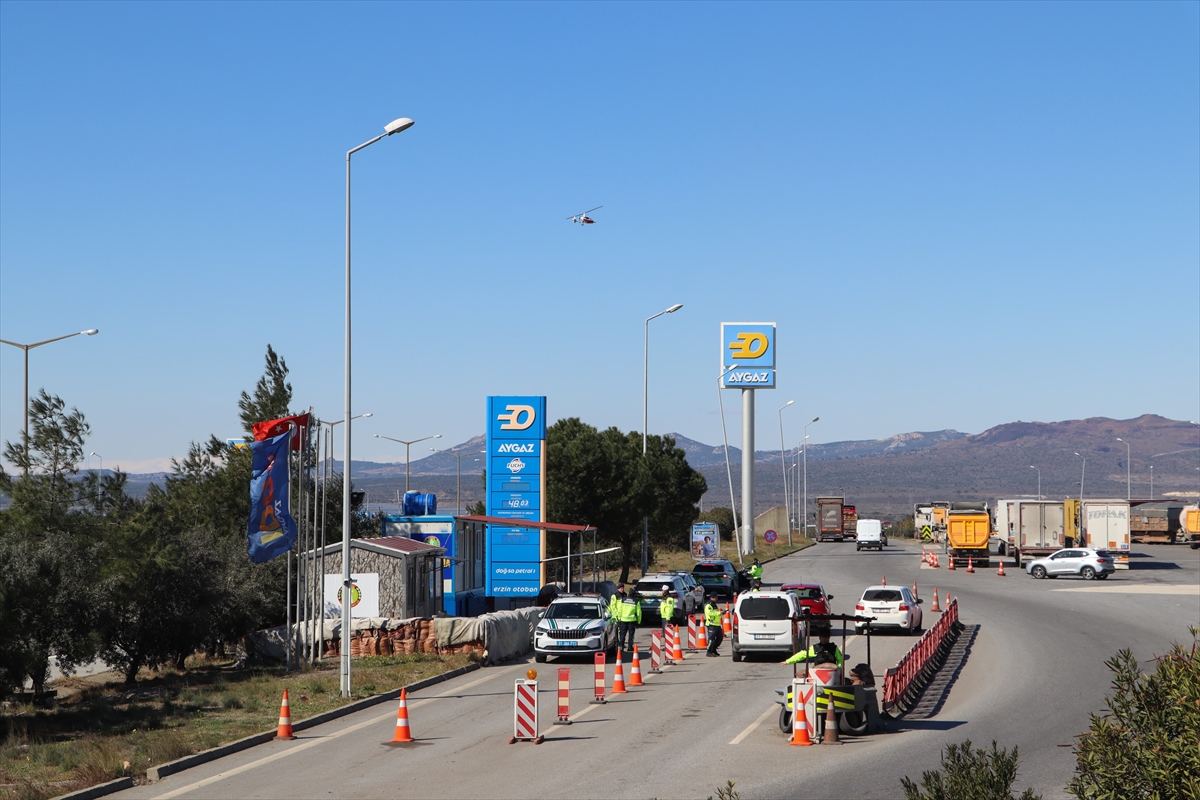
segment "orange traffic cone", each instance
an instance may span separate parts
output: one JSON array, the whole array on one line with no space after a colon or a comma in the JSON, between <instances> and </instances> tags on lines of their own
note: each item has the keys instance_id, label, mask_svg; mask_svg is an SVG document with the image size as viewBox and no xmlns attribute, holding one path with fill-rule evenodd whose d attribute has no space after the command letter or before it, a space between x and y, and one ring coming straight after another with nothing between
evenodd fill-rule
<instances>
[{"instance_id":1,"label":"orange traffic cone","mask_svg":"<svg viewBox=\"0 0 1200 800\"><path fill-rule=\"evenodd\" d=\"M684 655L680 639L680 635L678 626L672 626L672 649L671 660L677 663L684 661Z\"/></svg>"},{"instance_id":2,"label":"orange traffic cone","mask_svg":"<svg viewBox=\"0 0 1200 800\"><path fill-rule=\"evenodd\" d=\"M707 632L706 634L707 625L699 625L698 635L697 648L707 650L708 646Z\"/></svg>"},{"instance_id":3,"label":"orange traffic cone","mask_svg":"<svg viewBox=\"0 0 1200 800\"><path fill-rule=\"evenodd\" d=\"M951 602L951 597L949 591L945 596L945 606L948 608Z\"/></svg>"},{"instance_id":4,"label":"orange traffic cone","mask_svg":"<svg viewBox=\"0 0 1200 800\"><path fill-rule=\"evenodd\" d=\"M952 571L956 570L955 561L952 553L948 558L948 570Z\"/></svg>"},{"instance_id":5,"label":"orange traffic cone","mask_svg":"<svg viewBox=\"0 0 1200 800\"><path fill-rule=\"evenodd\" d=\"M797 698L793 697L794 714L793 715L793 733L792 740L788 743L793 746L812 746L813 744L809 736L807 720L804 705L799 702Z\"/></svg>"},{"instance_id":6,"label":"orange traffic cone","mask_svg":"<svg viewBox=\"0 0 1200 800\"><path fill-rule=\"evenodd\" d=\"M941 612L938 599L938 591L936 585L935 587L933 599L933 602L930 610L933 612Z\"/></svg>"},{"instance_id":7,"label":"orange traffic cone","mask_svg":"<svg viewBox=\"0 0 1200 800\"><path fill-rule=\"evenodd\" d=\"M975 571L973 567L973 559L969 557L968 560L968 566L966 570L968 574L973 574Z\"/></svg>"},{"instance_id":8,"label":"orange traffic cone","mask_svg":"<svg viewBox=\"0 0 1200 800\"><path fill-rule=\"evenodd\" d=\"M611 694L627 693L624 675L620 649L618 648L616 657L614 679Z\"/></svg>"},{"instance_id":9,"label":"orange traffic cone","mask_svg":"<svg viewBox=\"0 0 1200 800\"><path fill-rule=\"evenodd\" d=\"M638 645L635 644L633 648L633 654L631 666L631 671L629 683L630 686L641 686L643 683L641 675Z\"/></svg>"},{"instance_id":10,"label":"orange traffic cone","mask_svg":"<svg viewBox=\"0 0 1200 800\"><path fill-rule=\"evenodd\" d=\"M295 738L292 731L288 690L284 688L276 738L279 739L291 740Z\"/></svg>"},{"instance_id":11,"label":"orange traffic cone","mask_svg":"<svg viewBox=\"0 0 1200 800\"><path fill-rule=\"evenodd\" d=\"M935 552L933 555L933 568L940 568L940 559Z\"/></svg>"},{"instance_id":12,"label":"orange traffic cone","mask_svg":"<svg viewBox=\"0 0 1200 800\"><path fill-rule=\"evenodd\" d=\"M406 689L402 688L398 708L396 728L394 738L390 741L393 743L407 743L415 741L411 735L407 708L406 695Z\"/></svg>"},{"instance_id":13,"label":"orange traffic cone","mask_svg":"<svg viewBox=\"0 0 1200 800\"><path fill-rule=\"evenodd\" d=\"M1003 577L1005 576L1004 565L1002 559L999 563L999 566L997 574L998 576Z\"/></svg>"},{"instance_id":14,"label":"orange traffic cone","mask_svg":"<svg viewBox=\"0 0 1200 800\"><path fill-rule=\"evenodd\" d=\"M912 591L914 598L919 598L918 583L917 581L914 581Z\"/></svg>"},{"instance_id":15,"label":"orange traffic cone","mask_svg":"<svg viewBox=\"0 0 1200 800\"><path fill-rule=\"evenodd\" d=\"M727 602L725 611L722 617L722 625L723 633L727 636L732 633L731 613L729 606Z\"/></svg>"}]
</instances>

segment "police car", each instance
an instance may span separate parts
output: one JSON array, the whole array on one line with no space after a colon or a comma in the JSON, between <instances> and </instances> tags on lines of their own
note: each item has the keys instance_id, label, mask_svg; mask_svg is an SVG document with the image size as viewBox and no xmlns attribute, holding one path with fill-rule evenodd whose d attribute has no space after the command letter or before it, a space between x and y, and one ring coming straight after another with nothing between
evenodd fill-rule
<instances>
[{"instance_id":1,"label":"police car","mask_svg":"<svg viewBox=\"0 0 1200 800\"><path fill-rule=\"evenodd\" d=\"M557 597L546 608L534 631L534 648L536 661L543 664L549 655L589 655L601 652L615 653L618 637L617 623L608 613L606 604L599 595L568 594Z\"/></svg>"}]
</instances>

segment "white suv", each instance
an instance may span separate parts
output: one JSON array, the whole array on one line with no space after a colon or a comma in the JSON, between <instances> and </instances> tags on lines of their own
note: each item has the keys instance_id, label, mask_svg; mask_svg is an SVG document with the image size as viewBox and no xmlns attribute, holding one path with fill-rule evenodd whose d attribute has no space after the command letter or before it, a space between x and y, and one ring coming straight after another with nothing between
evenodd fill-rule
<instances>
[{"instance_id":1,"label":"white suv","mask_svg":"<svg viewBox=\"0 0 1200 800\"><path fill-rule=\"evenodd\" d=\"M803 635L799 623L801 608L795 595L791 592L759 591L739 594L732 617L732 657L735 662L742 661L748 652L785 652L789 656L796 652Z\"/></svg>"},{"instance_id":2,"label":"white suv","mask_svg":"<svg viewBox=\"0 0 1200 800\"><path fill-rule=\"evenodd\" d=\"M547 607L534 631L535 660L541 664L550 655L594 654L600 652L614 652L617 645L617 624L609 614L603 599L597 595L562 595L553 600Z\"/></svg>"}]
</instances>

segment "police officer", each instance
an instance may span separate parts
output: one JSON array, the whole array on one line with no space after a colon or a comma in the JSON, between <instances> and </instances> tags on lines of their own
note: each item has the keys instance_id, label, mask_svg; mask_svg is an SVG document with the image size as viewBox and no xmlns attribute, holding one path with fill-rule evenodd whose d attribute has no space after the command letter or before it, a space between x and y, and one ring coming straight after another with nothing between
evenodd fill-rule
<instances>
[{"instance_id":1,"label":"police officer","mask_svg":"<svg viewBox=\"0 0 1200 800\"><path fill-rule=\"evenodd\" d=\"M748 574L752 581L759 580L761 579L763 573L763 569L757 557L747 570Z\"/></svg>"},{"instance_id":2,"label":"police officer","mask_svg":"<svg viewBox=\"0 0 1200 800\"><path fill-rule=\"evenodd\" d=\"M615 594L611 596L608 605L608 610L609 614L614 620L618 620L618 606L625 596L625 584L619 583Z\"/></svg>"},{"instance_id":3,"label":"police officer","mask_svg":"<svg viewBox=\"0 0 1200 800\"><path fill-rule=\"evenodd\" d=\"M800 651L784 661L780 664L794 664L807 661L817 665L824 663L836 663L838 667L843 667L843 656L838 646L830 641L831 627L826 623L817 623L813 625L812 632L817 636L819 641L806 649Z\"/></svg>"},{"instance_id":4,"label":"police officer","mask_svg":"<svg viewBox=\"0 0 1200 800\"><path fill-rule=\"evenodd\" d=\"M755 579L752 583L751 592L760 592L762 589L762 583L760 579Z\"/></svg>"},{"instance_id":5,"label":"police officer","mask_svg":"<svg viewBox=\"0 0 1200 800\"><path fill-rule=\"evenodd\" d=\"M624 651L632 651L637 626L641 621L641 609L640 600L631 593L623 594L618 604L616 617L618 621L619 647Z\"/></svg>"},{"instance_id":6,"label":"police officer","mask_svg":"<svg viewBox=\"0 0 1200 800\"><path fill-rule=\"evenodd\" d=\"M666 628L673 620L675 605L674 593L669 586L663 586L662 591L662 599L660 603L660 613L662 625L665 634Z\"/></svg>"},{"instance_id":7,"label":"police officer","mask_svg":"<svg viewBox=\"0 0 1200 800\"><path fill-rule=\"evenodd\" d=\"M722 613L718 603L717 596L714 592L709 598L709 602L704 606L704 617L707 630L708 648L707 657L715 657L719 655L718 649L723 640Z\"/></svg>"}]
</instances>

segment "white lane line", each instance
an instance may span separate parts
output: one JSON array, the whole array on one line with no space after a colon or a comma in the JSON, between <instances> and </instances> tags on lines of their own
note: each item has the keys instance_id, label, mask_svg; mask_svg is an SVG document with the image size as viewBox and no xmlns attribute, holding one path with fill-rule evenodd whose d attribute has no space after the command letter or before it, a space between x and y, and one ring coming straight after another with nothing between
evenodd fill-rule
<instances>
[{"instance_id":1,"label":"white lane line","mask_svg":"<svg viewBox=\"0 0 1200 800\"><path fill-rule=\"evenodd\" d=\"M747 737L773 713L776 712L777 703L770 707L756 720L731 741L728 743L731 745L737 745Z\"/></svg>"},{"instance_id":2,"label":"white lane line","mask_svg":"<svg viewBox=\"0 0 1200 800\"><path fill-rule=\"evenodd\" d=\"M344 736L388 719L394 718L396 712L391 712L367 720L347 728L319 738L312 739L266 757L217 774L158 796L154 800L168 800L275 761L304 751L323 743ZM459 694L464 690L501 676L524 665L517 665L476 680L426 699L412 703L410 707L417 707L438 698Z\"/></svg>"},{"instance_id":3,"label":"white lane line","mask_svg":"<svg viewBox=\"0 0 1200 800\"><path fill-rule=\"evenodd\" d=\"M1118 583L1101 586L1091 586L1071 587L1051 589L1052 592L1095 592L1141 594L1184 595L1200 595L1200 585L1169 585L1137 584L1125 586Z\"/></svg>"}]
</instances>

